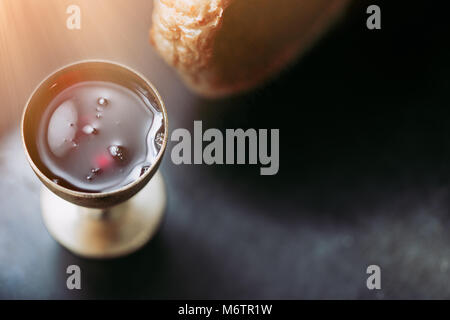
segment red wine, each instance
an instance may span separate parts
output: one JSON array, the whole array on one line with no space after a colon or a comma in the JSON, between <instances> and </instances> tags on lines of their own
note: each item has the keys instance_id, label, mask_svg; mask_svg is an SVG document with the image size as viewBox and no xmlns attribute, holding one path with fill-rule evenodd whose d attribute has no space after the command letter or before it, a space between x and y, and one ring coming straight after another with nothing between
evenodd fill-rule
<instances>
[{"instance_id":1,"label":"red wine","mask_svg":"<svg viewBox=\"0 0 450 320\"><path fill-rule=\"evenodd\" d=\"M73 190L87 192L102 192L115 190L134 181L152 165L161 147L162 142L161 129L163 125L163 114L139 91L112 82L100 81L81 81L59 92L50 102L40 121L37 137L37 144L40 161L45 168L46 175L56 183Z\"/></svg>"}]
</instances>

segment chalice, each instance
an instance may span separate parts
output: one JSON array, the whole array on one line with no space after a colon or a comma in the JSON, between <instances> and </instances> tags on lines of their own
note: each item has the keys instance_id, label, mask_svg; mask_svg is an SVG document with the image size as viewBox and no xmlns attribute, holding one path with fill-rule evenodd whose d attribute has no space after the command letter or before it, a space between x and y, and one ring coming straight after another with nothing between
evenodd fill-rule
<instances>
[{"instance_id":1,"label":"chalice","mask_svg":"<svg viewBox=\"0 0 450 320\"><path fill-rule=\"evenodd\" d=\"M143 246L156 232L164 215L166 203L166 192L163 178L158 170L168 141L168 122L166 109L160 95L152 84L141 74L121 64L105 61L81 61L64 67L54 72L40 83L34 91L26 104L21 123L22 140L30 166L43 184L41 191L41 210L44 222L49 232L60 244L79 256L91 258L113 258L131 253Z\"/></svg>"}]
</instances>

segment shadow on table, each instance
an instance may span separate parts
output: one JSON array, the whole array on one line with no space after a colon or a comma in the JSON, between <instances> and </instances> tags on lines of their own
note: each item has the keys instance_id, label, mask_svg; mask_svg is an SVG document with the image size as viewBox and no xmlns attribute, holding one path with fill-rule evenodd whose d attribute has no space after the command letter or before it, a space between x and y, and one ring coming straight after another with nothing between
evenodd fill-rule
<instances>
[{"instance_id":1,"label":"shadow on table","mask_svg":"<svg viewBox=\"0 0 450 320\"><path fill-rule=\"evenodd\" d=\"M249 198L277 207L281 198L291 204L298 203L317 212L331 211L351 212L354 201L363 201L374 204L380 201L388 201L391 194L401 190L414 188L419 194L428 186L437 188L448 185L450 156L449 98L447 92L450 87L444 75L450 71L450 65L446 57L450 51L448 43L442 42L442 22L424 18L422 23L401 15L401 9L394 6L384 21L386 27L377 34L361 27L363 22L359 17L349 21L328 36L299 62L261 89L239 96L216 101L199 99L191 115L185 118L181 125L191 129L193 120L203 120L203 129L218 128L223 132L228 128L280 128L280 170L276 176L259 176L259 165L205 166L212 176L229 186L230 192L247 193ZM425 16L430 8L426 5L415 9ZM403 22L403 28L393 27L394 18ZM405 34L408 25L414 32Z\"/></svg>"},{"instance_id":2,"label":"shadow on table","mask_svg":"<svg viewBox=\"0 0 450 320\"><path fill-rule=\"evenodd\" d=\"M68 290L62 287L57 295L59 299L119 299L127 298L140 299L180 299L188 297L192 298L213 297L211 279L219 279L214 262L191 235L176 235L176 244L173 237L164 239L164 226L151 241L141 249L130 255L122 258L107 260L84 259L76 256L60 246L56 246L54 254L55 260L54 267L59 273L56 281L61 284L65 283L69 275L61 271L66 270L67 266L74 264L80 266L82 275L82 290ZM227 293L221 292L222 296Z\"/></svg>"}]
</instances>

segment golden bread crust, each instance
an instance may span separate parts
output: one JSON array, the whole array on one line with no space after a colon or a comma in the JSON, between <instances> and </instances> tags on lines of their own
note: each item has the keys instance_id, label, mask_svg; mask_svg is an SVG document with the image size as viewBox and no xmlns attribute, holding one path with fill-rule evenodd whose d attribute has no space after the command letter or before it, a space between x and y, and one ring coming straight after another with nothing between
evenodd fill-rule
<instances>
[{"instance_id":1,"label":"golden bread crust","mask_svg":"<svg viewBox=\"0 0 450 320\"><path fill-rule=\"evenodd\" d=\"M250 89L262 83L278 72L311 44L343 10L349 0L176 0L154 0L153 23L150 33L150 41L168 64L176 68L189 87L203 96L218 97Z\"/></svg>"}]
</instances>

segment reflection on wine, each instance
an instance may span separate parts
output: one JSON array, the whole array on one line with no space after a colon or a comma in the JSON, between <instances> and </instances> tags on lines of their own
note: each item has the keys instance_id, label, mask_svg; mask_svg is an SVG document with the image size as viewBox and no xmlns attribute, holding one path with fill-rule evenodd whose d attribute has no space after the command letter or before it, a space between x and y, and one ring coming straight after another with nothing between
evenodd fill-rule
<instances>
[{"instance_id":1,"label":"reflection on wine","mask_svg":"<svg viewBox=\"0 0 450 320\"><path fill-rule=\"evenodd\" d=\"M81 81L66 88L53 97L41 118L36 138L39 157L48 177L58 184L76 191L91 192L102 192L115 190L134 181L148 169L154 161L161 147L159 134L163 124L163 115L141 92L112 82L102 81Z\"/></svg>"}]
</instances>

